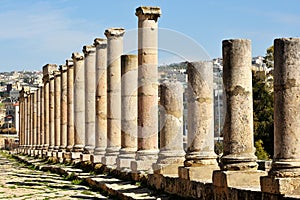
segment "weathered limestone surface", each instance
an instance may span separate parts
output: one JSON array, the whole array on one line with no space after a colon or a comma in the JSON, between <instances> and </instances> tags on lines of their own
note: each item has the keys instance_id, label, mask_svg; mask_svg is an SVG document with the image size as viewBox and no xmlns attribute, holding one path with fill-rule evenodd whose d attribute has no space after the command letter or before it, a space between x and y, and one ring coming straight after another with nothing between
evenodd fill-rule
<instances>
[{"instance_id":1,"label":"weathered limestone surface","mask_svg":"<svg viewBox=\"0 0 300 200\"><path fill-rule=\"evenodd\" d=\"M121 146L121 56L123 52L123 36L126 31L122 28L111 28L104 31L107 38L107 100L107 145L105 157L102 159L102 163L106 165L115 165L117 156L119 154L119 150Z\"/></svg>"},{"instance_id":2,"label":"weathered limestone surface","mask_svg":"<svg viewBox=\"0 0 300 200\"><path fill-rule=\"evenodd\" d=\"M45 121L44 120L44 104L45 106L44 97L44 87L42 86L39 87L40 95L40 122L39 133L38 133L40 136L39 149L43 149L44 143L45 145L45 140L44 125Z\"/></svg>"},{"instance_id":3,"label":"weathered limestone surface","mask_svg":"<svg viewBox=\"0 0 300 200\"><path fill-rule=\"evenodd\" d=\"M223 131L224 137L224 151L221 160L221 168L225 170L239 170L250 169L257 170L256 156L254 154L255 150L253 142L253 113L251 61L251 44L250 40L242 39L237 39L233 40L223 40L223 80L226 96L226 105L227 109Z\"/></svg>"},{"instance_id":4,"label":"weathered limestone surface","mask_svg":"<svg viewBox=\"0 0 300 200\"><path fill-rule=\"evenodd\" d=\"M61 82L61 95L60 93L61 99L61 103L60 115L61 119L60 124L60 145L59 149L62 151L65 151L67 146L67 67L66 65L62 65L60 66Z\"/></svg>"},{"instance_id":5,"label":"weathered limestone surface","mask_svg":"<svg viewBox=\"0 0 300 200\"><path fill-rule=\"evenodd\" d=\"M37 133L38 125L37 127L38 123L37 114L38 109L37 102L38 91L36 90L32 93L33 95L32 101L33 107L33 124L32 141L33 149L36 149L38 145L37 141L38 137Z\"/></svg>"},{"instance_id":6,"label":"weathered limestone surface","mask_svg":"<svg viewBox=\"0 0 300 200\"><path fill-rule=\"evenodd\" d=\"M299 140L300 136L300 98L299 100L300 88L299 80L300 74L300 38L281 38L274 41L274 110L274 156L272 166L268 176L261 178L261 188L263 192L278 194L295 194L300 195L300 144Z\"/></svg>"},{"instance_id":7,"label":"weathered limestone surface","mask_svg":"<svg viewBox=\"0 0 300 200\"><path fill-rule=\"evenodd\" d=\"M105 154L105 150L107 145L107 40L102 38L96 38L94 41L94 45L96 48L96 106L95 137L95 146L94 155L91 155L91 162L96 163L101 162L102 158Z\"/></svg>"},{"instance_id":8,"label":"weathered limestone surface","mask_svg":"<svg viewBox=\"0 0 300 200\"><path fill-rule=\"evenodd\" d=\"M160 120L160 124L162 128L160 134L160 151L158 155L157 163L153 165L154 173L165 174L169 174L178 175L178 166L183 166L184 158L185 153L183 149L183 88L181 82L164 82L160 88L161 95L160 96L160 103L162 107L160 114L161 118Z\"/></svg>"},{"instance_id":9,"label":"weathered limestone surface","mask_svg":"<svg viewBox=\"0 0 300 200\"><path fill-rule=\"evenodd\" d=\"M72 151L74 144L74 69L73 60L68 60L66 61L67 69L67 151L70 152Z\"/></svg>"},{"instance_id":10,"label":"weathered limestone surface","mask_svg":"<svg viewBox=\"0 0 300 200\"><path fill-rule=\"evenodd\" d=\"M121 146L120 153L117 159L117 169L130 168L130 163L135 160L136 153L137 149L137 133L138 129L137 120L137 100L138 78L138 74L137 67L138 69L137 55L121 55L121 72L122 76L121 93L121 128L122 126L121 135Z\"/></svg>"},{"instance_id":11,"label":"weathered limestone surface","mask_svg":"<svg viewBox=\"0 0 300 200\"><path fill-rule=\"evenodd\" d=\"M85 96L84 89L85 85L84 80L84 55L81 53L73 53L72 56L73 61L74 65L74 149L73 147L74 152L82 152L84 147L85 141Z\"/></svg>"},{"instance_id":12,"label":"weathered limestone surface","mask_svg":"<svg viewBox=\"0 0 300 200\"><path fill-rule=\"evenodd\" d=\"M30 116L29 120L30 120L29 138L29 142L30 148L32 150L34 149L34 145L35 131L35 120L34 116L35 112L34 109L35 111L34 107L35 109L34 103L35 105L34 97L35 99L34 95L34 91L30 91L30 113L29 117ZM29 151L31 152L33 151Z\"/></svg>"},{"instance_id":13,"label":"weathered limestone surface","mask_svg":"<svg viewBox=\"0 0 300 200\"><path fill-rule=\"evenodd\" d=\"M40 149L40 139L41 135L40 130L40 122L41 118L40 105L41 104L40 93L41 92L39 88L37 89L35 95L36 93L36 124L37 122L36 127L36 149Z\"/></svg>"},{"instance_id":14,"label":"weathered limestone surface","mask_svg":"<svg viewBox=\"0 0 300 200\"><path fill-rule=\"evenodd\" d=\"M55 124L54 128L55 132L54 137L55 137L54 144L54 150L59 150L60 144L61 134L61 130L60 125L61 127L61 75L60 71L56 71L54 75L54 114Z\"/></svg>"},{"instance_id":15,"label":"weathered limestone surface","mask_svg":"<svg viewBox=\"0 0 300 200\"><path fill-rule=\"evenodd\" d=\"M187 71L188 77L188 95L187 99L188 103L188 118L187 118L189 130L186 159L185 158L184 167L179 168L179 176L184 179L210 181L212 180L212 171L219 169L216 159L216 155L214 151L214 133L213 100L213 64L210 62L194 62L192 63L188 63Z\"/></svg>"},{"instance_id":16,"label":"weathered limestone surface","mask_svg":"<svg viewBox=\"0 0 300 200\"><path fill-rule=\"evenodd\" d=\"M96 88L95 61L96 51L95 46L91 45L92 46L84 46L83 48L83 52L85 57L84 64L85 88L85 140L84 153L88 153L91 154L94 152L95 144L95 96Z\"/></svg>"},{"instance_id":17,"label":"weathered limestone surface","mask_svg":"<svg viewBox=\"0 0 300 200\"><path fill-rule=\"evenodd\" d=\"M152 164L156 163L158 150L158 77L157 73L158 59L158 26L157 21L161 14L161 11L159 7L140 7L136 9L136 15L138 18L138 69L138 82L139 86L138 91L138 142L137 161L133 161L131 164L131 169L136 172L142 170L152 170Z\"/></svg>"}]
</instances>

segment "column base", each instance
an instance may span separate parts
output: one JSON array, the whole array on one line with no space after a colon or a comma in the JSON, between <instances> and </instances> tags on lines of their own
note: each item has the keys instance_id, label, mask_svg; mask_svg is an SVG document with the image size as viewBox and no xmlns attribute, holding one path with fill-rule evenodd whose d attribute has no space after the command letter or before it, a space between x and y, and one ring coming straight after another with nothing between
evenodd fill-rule
<instances>
[{"instance_id":1,"label":"column base","mask_svg":"<svg viewBox=\"0 0 300 200\"><path fill-rule=\"evenodd\" d=\"M51 150L47 151L46 157L47 156L48 157L52 157L52 151Z\"/></svg>"},{"instance_id":2,"label":"column base","mask_svg":"<svg viewBox=\"0 0 300 200\"><path fill-rule=\"evenodd\" d=\"M178 174L179 178L180 178L193 181L210 182L211 184L213 177L213 173L215 170L219 170L219 169L218 165L205 165L201 166L187 167L183 166L178 168Z\"/></svg>"},{"instance_id":3,"label":"column base","mask_svg":"<svg viewBox=\"0 0 300 200\"><path fill-rule=\"evenodd\" d=\"M131 165L131 162L136 160L133 158L118 157L116 160L117 168L119 170L126 169L130 169Z\"/></svg>"},{"instance_id":4,"label":"column base","mask_svg":"<svg viewBox=\"0 0 300 200\"><path fill-rule=\"evenodd\" d=\"M267 193L283 195L300 195L300 177L297 178L291 177L284 178L264 176L260 178L261 190L262 192Z\"/></svg>"},{"instance_id":5,"label":"column base","mask_svg":"<svg viewBox=\"0 0 300 200\"><path fill-rule=\"evenodd\" d=\"M260 185L260 177L262 176L266 176L267 172L259 170L255 170L227 171L225 171L217 170L213 172L213 185L216 187L223 187L221 188L228 187L259 187Z\"/></svg>"},{"instance_id":6,"label":"column base","mask_svg":"<svg viewBox=\"0 0 300 200\"><path fill-rule=\"evenodd\" d=\"M93 163L101 163L102 159L104 156L104 154L99 155L101 154L94 155L96 154L92 154L91 156L90 154L90 161Z\"/></svg>"},{"instance_id":7,"label":"column base","mask_svg":"<svg viewBox=\"0 0 300 200\"><path fill-rule=\"evenodd\" d=\"M228 155L221 157L221 161L220 168L225 171L228 170L233 171L237 171L242 170L240 171L249 170L257 170L258 167L257 160L256 156L252 155L246 156L245 155L239 156L231 155Z\"/></svg>"},{"instance_id":8,"label":"column base","mask_svg":"<svg viewBox=\"0 0 300 200\"><path fill-rule=\"evenodd\" d=\"M185 153L182 149L182 151L178 150L179 151L173 150L161 150L158 155L158 158L157 163L153 164L152 167L154 171L155 174L159 174L172 175L178 176L178 168L179 166L183 166L184 161L184 157Z\"/></svg>"},{"instance_id":9,"label":"column base","mask_svg":"<svg viewBox=\"0 0 300 200\"><path fill-rule=\"evenodd\" d=\"M63 153L65 152L61 151L58 151L57 153L57 157L59 162L63 162Z\"/></svg>"},{"instance_id":10,"label":"column base","mask_svg":"<svg viewBox=\"0 0 300 200\"><path fill-rule=\"evenodd\" d=\"M138 173L142 171L148 171L148 173L153 173L152 165L156 163L158 158L158 154L159 150L158 149L156 150L143 150L137 151L136 158L137 158L136 160L131 162L131 169L133 173Z\"/></svg>"},{"instance_id":11,"label":"column base","mask_svg":"<svg viewBox=\"0 0 300 200\"><path fill-rule=\"evenodd\" d=\"M83 153L84 152L86 154L93 154L94 152L95 147L93 146L85 146L84 149Z\"/></svg>"}]
</instances>

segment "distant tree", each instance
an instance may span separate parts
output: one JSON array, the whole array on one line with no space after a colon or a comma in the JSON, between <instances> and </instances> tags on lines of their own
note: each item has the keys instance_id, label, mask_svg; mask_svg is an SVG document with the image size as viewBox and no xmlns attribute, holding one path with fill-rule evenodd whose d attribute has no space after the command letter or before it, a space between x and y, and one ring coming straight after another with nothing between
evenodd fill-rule
<instances>
[{"instance_id":1,"label":"distant tree","mask_svg":"<svg viewBox=\"0 0 300 200\"><path fill-rule=\"evenodd\" d=\"M263 73L257 72L253 73L253 77L252 81L253 87L253 107L254 111L253 115L254 123L254 137L256 149L256 153L260 159L273 157L274 147L274 107L273 84L273 79L272 70L268 73ZM274 59L273 56L274 50L272 45L267 50L264 62L268 68L273 69L273 63Z\"/></svg>"}]
</instances>

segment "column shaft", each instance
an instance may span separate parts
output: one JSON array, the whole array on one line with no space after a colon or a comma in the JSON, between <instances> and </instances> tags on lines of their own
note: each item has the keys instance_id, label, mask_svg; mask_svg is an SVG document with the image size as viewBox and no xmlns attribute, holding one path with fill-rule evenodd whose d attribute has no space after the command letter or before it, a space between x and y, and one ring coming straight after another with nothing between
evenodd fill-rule
<instances>
[{"instance_id":1,"label":"column shaft","mask_svg":"<svg viewBox=\"0 0 300 200\"><path fill-rule=\"evenodd\" d=\"M72 150L74 146L74 73L73 60L68 60L67 63L68 68L67 71L67 151L72 151Z\"/></svg>"},{"instance_id":2,"label":"column shaft","mask_svg":"<svg viewBox=\"0 0 300 200\"><path fill-rule=\"evenodd\" d=\"M55 105L54 98L54 76L52 76L51 78L50 76L49 87L49 148L50 150L54 150L55 140L55 114L54 109Z\"/></svg>"},{"instance_id":3,"label":"column shaft","mask_svg":"<svg viewBox=\"0 0 300 200\"><path fill-rule=\"evenodd\" d=\"M42 149L45 143L45 139L44 124L45 123L44 118L44 104L45 106L44 97L44 87L42 86L39 88L40 92L40 132L39 130L40 138L40 149Z\"/></svg>"},{"instance_id":4,"label":"column shaft","mask_svg":"<svg viewBox=\"0 0 300 200\"><path fill-rule=\"evenodd\" d=\"M60 143L60 139L61 131L60 133L61 119L61 75L59 71L56 71L54 79L54 115L55 127L54 125L55 131L54 138L55 136L54 143L54 149L57 150L59 149Z\"/></svg>"},{"instance_id":5,"label":"column shaft","mask_svg":"<svg viewBox=\"0 0 300 200\"><path fill-rule=\"evenodd\" d=\"M85 87L84 78L84 55L80 53L73 53L72 56L73 61L74 65L74 151L77 152L82 152L84 147L85 141L85 95L84 91Z\"/></svg>"},{"instance_id":6,"label":"column shaft","mask_svg":"<svg viewBox=\"0 0 300 200\"><path fill-rule=\"evenodd\" d=\"M83 51L85 56L84 65L85 87L85 143L84 152L87 153L91 154L94 152L95 144L95 115L96 117L95 108L95 96L96 88L95 59L96 54L95 50L96 50L94 46L84 46Z\"/></svg>"},{"instance_id":7,"label":"column shaft","mask_svg":"<svg viewBox=\"0 0 300 200\"><path fill-rule=\"evenodd\" d=\"M252 87L251 54L251 43L249 40L238 39L234 40L223 40L223 81L226 94L226 106L227 110L225 120L223 131L224 137L224 148L223 155L221 159L221 168L225 170L232 170L255 169L257 168L256 157L254 154L255 151L253 141L253 110Z\"/></svg>"},{"instance_id":8,"label":"column shaft","mask_svg":"<svg viewBox=\"0 0 300 200\"><path fill-rule=\"evenodd\" d=\"M36 116L37 120L36 121L36 146L37 144L36 148L39 149L40 149L40 139L41 135L40 130L40 122L41 118L39 117L41 117L40 106L41 102L40 95L40 88L38 88L35 94L36 94L36 114L37 112Z\"/></svg>"},{"instance_id":9,"label":"column shaft","mask_svg":"<svg viewBox=\"0 0 300 200\"><path fill-rule=\"evenodd\" d=\"M134 161L135 159L137 148L137 133L138 129L137 120L137 100L138 78L138 64L136 55L121 55L121 72L122 76L121 93L121 125L122 129L121 134L121 146L120 153L117 160L117 168L121 169L122 168L130 168L131 161Z\"/></svg>"},{"instance_id":10,"label":"column shaft","mask_svg":"<svg viewBox=\"0 0 300 200\"><path fill-rule=\"evenodd\" d=\"M96 107L95 136L95 149L94 154L98 156L97 162L101 160L104 155L107 144L107 39L96 38L94 41L94 45L96 48ZM97 160L95 159L92 161L94 162Z\"/></svg>"},{"instance_id":11,"label":"column shaft","mask_svg":"<svg viewBox=\"0 0 300 200\"><path fill-rule=\"evenodd\" d=\"M113 28L105 30L105 34L107 38L107 100L107 140L106 157L101 161L105 164L110 165L115 165L117 156L119 154L119 150L121 146L121 58L120 58L123 52L123 36L126 31L122 28Z\"/></svg>"},{"instance_id":12,"label":"column shaft","mask_svg":"<svg viewBox=\"0 0 300 200\"><path fill-rule=\"evenodd\" d=\"M60 113L61 111L60 117L61 121L60 122L60 147L59 149L63 151L65 151L67 146L67 67L66 65L62 65L60 69L61 77L61 106Z\"/></svg>"}]
</instances>

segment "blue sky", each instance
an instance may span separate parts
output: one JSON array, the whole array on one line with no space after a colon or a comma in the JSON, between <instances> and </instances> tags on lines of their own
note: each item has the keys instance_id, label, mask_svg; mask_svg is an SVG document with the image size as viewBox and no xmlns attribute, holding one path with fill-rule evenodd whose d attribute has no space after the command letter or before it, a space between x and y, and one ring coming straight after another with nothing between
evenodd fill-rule
<instances>
[{"instance_id":1,"label":"blue sky","mask_svg":"<svg viewBox=\"0 0 300 200\"><path fill-rule=\"evenodd\" d=\"M42 66L47 63L63 64L70 57L72 52L81 51L83 45L91 44L96 37L103 37L104 29L112 27L124 27L127 31L126 35L130 36L130 31L137 28L137 18L135 14L135 8L142 5L160 6L163 14L159 20L159 26L165 34L160 38L161 44L167 47L161 47L159 61L161 63L177 62L184 58L188 59L184 54L196 55L192 59L196 59L198 53L199 58L208 57L212 58L221 57L221 43L223 39L234 38L247 38L252 40L252 50L253 56L264 55L266 48L272 45L274 38L283 37L300 37L300 23L299 0L268 0L262 1L254 0L250 1L230 0L211 0L207 1L199 0L117 0L111 1L103 0L0 0L0 71L25 70L41 70ZM135 40L134 36L131 40Z\"/></svg>"}]
</instances>

